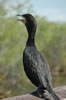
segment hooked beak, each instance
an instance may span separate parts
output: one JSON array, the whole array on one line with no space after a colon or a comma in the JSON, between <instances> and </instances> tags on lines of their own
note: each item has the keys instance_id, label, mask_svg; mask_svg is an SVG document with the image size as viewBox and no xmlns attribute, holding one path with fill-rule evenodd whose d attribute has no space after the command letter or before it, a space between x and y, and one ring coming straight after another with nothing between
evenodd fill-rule
<instances>
[{"instance_id":1,"label":"hooked beak","mask_svg":"<svg viewBox=\"0 0 66 100\"><path fill-rule=\"evenodd\" d=\"M17 21L19 21L25 24L26 24L26 19L17 19ZM18 14L18 15L15 16L19 16L23 17L23 16Z\"/></svg>"}]
</instances>

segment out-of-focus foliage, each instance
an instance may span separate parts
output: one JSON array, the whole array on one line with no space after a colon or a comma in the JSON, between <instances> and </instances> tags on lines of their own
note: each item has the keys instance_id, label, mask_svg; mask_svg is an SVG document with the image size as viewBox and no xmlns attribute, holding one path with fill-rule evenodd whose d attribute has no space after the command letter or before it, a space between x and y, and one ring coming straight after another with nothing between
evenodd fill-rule
<instances>
[{"instance_id":1,"label":"out-of-focus foliage","mask_svg":"<svg viewBox=\"0 0 66 100\"><path fill-rule=\"evenodd\" d=\"M59 23L52 22L48 22L45 18L39 18L38 21L38 29L37 40L37 44L40 44L37 46L41 48L40 49L44 54L49 62L50 66L52 69L52 70L56 71L55 70L60 72L60 71L64 72L62 71L66 71L65 69L66 67L65 68L66 64L66 23L59 24ZM42 40L42 44L41 41L38 40Z\"/></svg>"},{"instance_id":2,"label":"out-of-focus foliage","mask_svg":"<svg viewBox=\"0 0 66 100\"><path fill-rule=\"evenodd\" d=\"M24 73L22 61L22 54L26 43L27 37L27 33L26 29L24 25L18 22L16 16L13 15L17 13L32 12L33 12L32 5L31 6L30 1L26 0L26 1L22 3L18 3L18 1L17 2L14 6L14 4L9 4L9 0L0 0L0 98L16 95L22 94L24 93L28 93L26 92L31 91L32 87L34 88L27 78L26 79L26 75ZM50 22L45 18L44 17L40 17L36 16L37 21L38 25L36 36L36 44L38 48L43 54L47 59L50 65L50 67L53 73L52 72L53 76L56 72L58 74L62 73L62 76L66 71L66 37L66 23L62 23ZM60 82L61 79L59 77L58 81L55 80L57 82L61 84L57 84L57 86L60 85L62 85L66 83L63 78L63 83L61 83ZM54 85L55 86L56 86L55 82ZM53 81L54 83L54 79Z\"/></svg>"}]
</instances>

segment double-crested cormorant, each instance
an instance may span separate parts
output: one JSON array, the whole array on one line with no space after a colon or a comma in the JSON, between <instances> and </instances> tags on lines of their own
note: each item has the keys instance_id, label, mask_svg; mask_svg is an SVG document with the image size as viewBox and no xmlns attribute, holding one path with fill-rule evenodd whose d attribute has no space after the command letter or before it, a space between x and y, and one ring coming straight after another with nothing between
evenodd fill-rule
<instances>
[{"instance_id":1,"label":"double-crested cormorant","mask_svg":"<svg viewBox=\"0 0 66 100\"><path fill-rule=\"evenodd\" d=\"M52 87L51 73L50 72L49 66L46 60L37 49L35 43L35 36L37 25L35 18L30 14L26 14L22 15L17 15L20 16L21 16L25 18L26 19L19 19L19 21L23 22L26 26L28 33L28 38L25 49L24 48L23 57L24 69L26 73L26 74L33 84L38 87L37 94L41 94L44 92L41 90L46 90L53 96L54 100L60 100L53 90Z\"/></svg>"}]
</instances>

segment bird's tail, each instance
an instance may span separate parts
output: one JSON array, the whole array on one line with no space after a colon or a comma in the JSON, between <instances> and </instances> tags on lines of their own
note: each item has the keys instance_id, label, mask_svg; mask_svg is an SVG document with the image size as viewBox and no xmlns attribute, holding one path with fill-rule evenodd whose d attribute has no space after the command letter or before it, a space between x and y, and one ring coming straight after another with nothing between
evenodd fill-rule
<instances>
[{"instance_id":1,"label":"bird's tail","mask_svg":"<svg viewBox=\"0 0 66 100\"><path fill-rule=\"evenodd\" d=\"M50 87L50 89L47 88L48 92L51 94L54 99L55 100L60 100L60 98L55 94L54 90Z\"/></svg>"},{"instance_id":2,"label":"bird's tail","mask_svg":"<svg viewBox=\"0 0 66 100\"><path fill-rule=\"evenodd\" d=\"M48 91L52 96L54 99L55 100L60 100L60 98L56 95L54 91L50 85L48 79L46 77L46 81L47 85L46 87Z\"/></svg>"}]
</instances>

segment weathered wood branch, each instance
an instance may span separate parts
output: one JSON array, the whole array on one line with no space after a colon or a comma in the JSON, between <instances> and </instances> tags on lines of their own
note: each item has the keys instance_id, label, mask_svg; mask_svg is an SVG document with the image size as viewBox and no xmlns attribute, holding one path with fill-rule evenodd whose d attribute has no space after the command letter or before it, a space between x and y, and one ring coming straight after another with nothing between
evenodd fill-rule
<instances>
[{"instance_id":1,"label":"weathered wood branch","mask_svg":"<svg viewBox=\"0 0 66 100\"><path fill-rule=\"evenodd\" d=\"M27 95L18 96L7 98L1 100L47 100L45 99L39 98L30 94L25 94ZM66 86L61 86L63 87L54 88L54 90L58 96L59 96L60 100L66 100ZM51 95L47 92L45 94L48 96L45 96L51 100L54 100Z\"/></svg>"}]
</instances>

